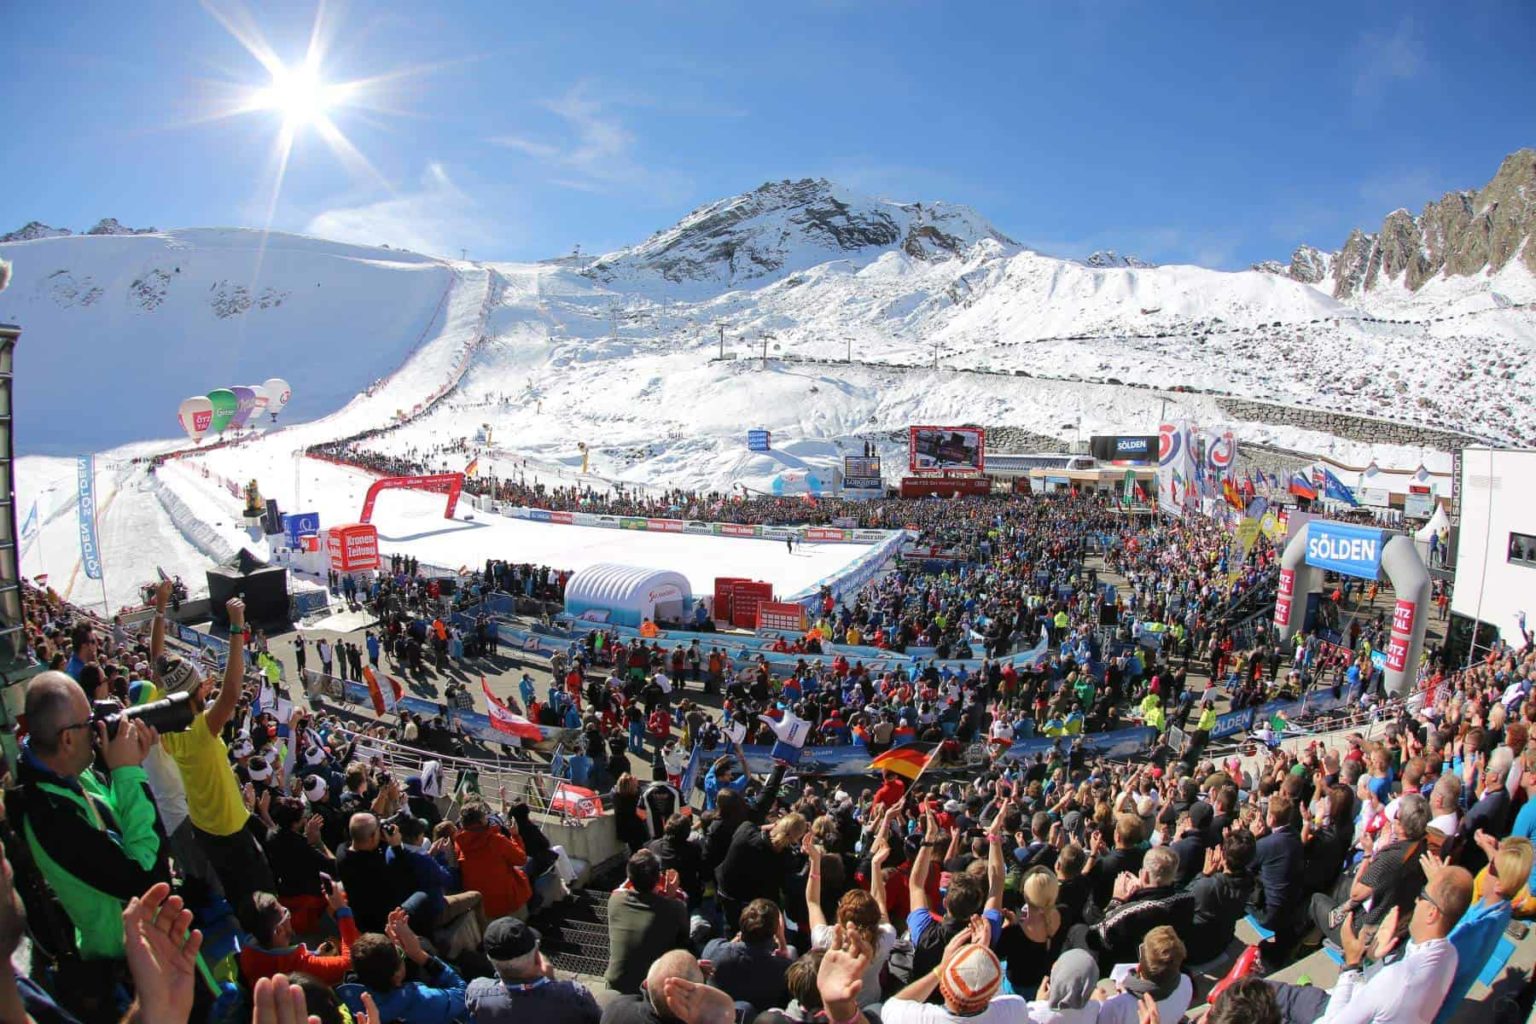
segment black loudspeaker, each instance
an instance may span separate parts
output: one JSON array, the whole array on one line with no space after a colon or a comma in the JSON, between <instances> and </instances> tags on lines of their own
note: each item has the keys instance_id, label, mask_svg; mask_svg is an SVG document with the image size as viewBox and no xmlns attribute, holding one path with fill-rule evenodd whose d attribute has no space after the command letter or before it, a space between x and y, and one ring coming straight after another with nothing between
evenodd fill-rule
<instances>
[{"instance_id":1,"label":"black loudspeaker","mask_svg":"<svg viewBox=\"0 0 1536 1024\"><path fill-rule=\"evenodd\" d=\"M270 498L266 500L266 507L263 517L263 525L264 533L268 536L278 535L284 533L282 519L277 500Z\"/></svg>"}]
</instances>

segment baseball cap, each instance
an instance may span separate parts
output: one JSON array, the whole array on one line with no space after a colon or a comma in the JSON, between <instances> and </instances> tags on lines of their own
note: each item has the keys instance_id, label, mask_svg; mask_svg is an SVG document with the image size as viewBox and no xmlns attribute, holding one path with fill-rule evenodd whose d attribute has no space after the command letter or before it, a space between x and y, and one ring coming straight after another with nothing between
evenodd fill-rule
<instances>
[{"instance_id":1,"label":"baseball cap","mask_svg":"<svg viewBox=\"0 0 1536 1024\"><path fill-rule=\"evenodd\" d=\"M532 952L538 948L541 938L540 933L533 927L514 917L507 916L496 919L488 926L484 936L483 949L486 956L493 960L513 960Z\"/></svg>"},{"instance_id":2,"label":"baseball cap","mask_svg":"<svg viewBox=\"0 0 1536 1024\"><path fill-rule=\"evenodd\" d=\"M1208 828L1213 818L1214 813L1211 805L1201 802L1196 802L1189 807L1188 812L1191 824L1195 828L1201 830Z\"/></svg>"}]
</instances>

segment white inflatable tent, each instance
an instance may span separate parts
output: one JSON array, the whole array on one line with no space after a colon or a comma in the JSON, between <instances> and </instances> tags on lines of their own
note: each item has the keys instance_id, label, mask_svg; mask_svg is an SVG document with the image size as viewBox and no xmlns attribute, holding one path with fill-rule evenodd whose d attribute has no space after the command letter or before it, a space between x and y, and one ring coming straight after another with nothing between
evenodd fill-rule
<instances>
[{"instance_id":1,"label":"white inflatable tent","mask_svg":"<svg viewBox=\"0 0 1536 1024\"><path fill-rule=\"evenodd\" d=\"M638 628L644 619L681 621L691 610L692 600L691 587L686 577L674 571L611 563L597 563L575 573L567 582L565 597L566 613L579 617L591 612L590 619Z\"/></svg>"}]
</instances>

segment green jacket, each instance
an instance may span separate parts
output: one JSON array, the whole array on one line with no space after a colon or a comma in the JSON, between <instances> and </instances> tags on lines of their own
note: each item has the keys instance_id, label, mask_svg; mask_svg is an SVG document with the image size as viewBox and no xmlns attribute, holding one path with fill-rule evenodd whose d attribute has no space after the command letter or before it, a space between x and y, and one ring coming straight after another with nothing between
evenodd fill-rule
<instances>
[{"instance_id":1,"label":"green jacket","mask_svg":"<svg viewBox=\"0 0 1536 1024\"><path fill-rule=\"evenodd\" d=\"M160 881L169 882L168 852L144 769L139 766L118 767L105 784L89 769L75 780L55 775L25 748L17 772L21 788L21 829L35 861L74 926L77 949L83 959L119 959L124 956L122 912L127 902Z\"/></svg>"}]
</instances>

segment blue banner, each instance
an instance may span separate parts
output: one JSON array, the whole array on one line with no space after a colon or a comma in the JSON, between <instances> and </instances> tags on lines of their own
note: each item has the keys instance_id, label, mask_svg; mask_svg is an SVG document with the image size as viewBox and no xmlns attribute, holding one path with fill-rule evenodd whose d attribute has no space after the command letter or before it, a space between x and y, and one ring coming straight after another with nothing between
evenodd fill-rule
<instances>
[{"instance_id":1,"label":"blue banner","mask_svg":"<svg viewBox=\"0 0 1536 1024\"><path fill-rule=\"evenodd\" d=\"M1312 520L1306 524L1307 534L1305 561L1308 566L1335 571L1348 576L1373 580L1378 578L1382 548L1386 539L1383 529L1319 520Z\"/></svg>"},{"instance_id":2,"label":"blue banner","mask_svg":"<svg viewBox=\"0 0 1536 1024\"><path fill-rule=\"evenodd\" d=\"M300 545L300 538L306 534L318 534L320 521L318 512L284 514L281 518L286 542L290 548L297 549Z\"/></svg>"},{"instance_id":3,"label":"blue banner","mask_svg":"<svg viewBox=\"0 0 1536 1024\"><path fill-rule=\"evenodd\" d=\"M1211 740L1220 739L1251 729L1256 715L1256 708L1249 708L1228 712L1219 716L1214 727L1210 733Z\"/></svg>"},{"instance_id":4,"label":"blue banner","mask_svg":"<svg viewBox=\"0 0 1536 1024\"><path fill-rule=\"evenodd\" d=\"M771 434L768 430L754 429L747 432L747 445L750 452L766 452L770 450L771 442Z\"/></svg>"},{"instance_id":5,"label":"blue banner","mask_svg":"<svg viewBox=\"0 0 1536 1024\"><path fill-rule=\"evenodd\" d=\"M696 787L701 783L703 764L704 758L701 744L694 743L689 760L680 780L680 793L685 803L689 800Z\"/></svg>"},{"instance_id":6,"label":"blue banner","mask_svg":"<svg viewBox=\"0 0 1536 1024\"><path fill-rule=\"evenodd\" d=\"M82 565L88 578L98 580L102 579L102 565L97 536L95 517L96 513L94 489L94 455L77 456L77 485L78 525Z\"/></svg>"}]
</instances>

